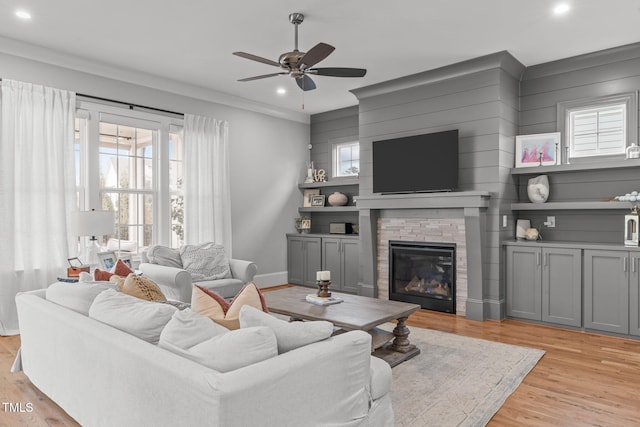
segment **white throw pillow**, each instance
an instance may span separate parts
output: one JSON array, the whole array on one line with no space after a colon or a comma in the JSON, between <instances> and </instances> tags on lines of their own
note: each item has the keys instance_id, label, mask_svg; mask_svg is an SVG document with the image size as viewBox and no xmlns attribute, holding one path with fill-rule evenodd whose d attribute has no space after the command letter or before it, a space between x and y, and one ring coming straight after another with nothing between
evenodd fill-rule
<instances>
[{"instance_id":1,"label":"white throw pillow","mask_svg":"<svg viewBox=\"0 0 640 427\"><path fill-rule=\"evenodd\" d=\"M146 255L149 263L172 267L178 268L182 269L183 267L179 249L175 249L160 245L155 245L148 248Z\"/></svg>"},{"instance_id":2,"label":"white throw pillow","mask_svg":"<svg viewBox=\"0 0 640 427\"><path fill-rule=\"evenodd\" d=\"M209 339L222 334L229 332L229 329L196 312L188 308L184 310L175 312L170 320L164 328L161 333L158 345L161 347L169 347L167 344L175 346L184 349L188 349Z\"/></svg>"},{"instance_id":3,"label":"white throw pillow","mask_svg":"<svg viewBox=\"0 0 640 427\"><path fill-rule=\"evenodd\" d=\"M230 331L205 340L191 347L182 348L177 345L168 341L169 335L165 335L158 346L220 372L226 372L237 369L277 356L277 345L276 338L272 330L266 327L256 327ZM208 322L215 323L208 318Z\"/></svg>"},{"instance_id":4,"label":"white throw pillow","mask_svg":"<svg viewBox=\"0 0 640 427\"><path fill-rule=\"evenodd\" d=\"M162 331L177 309L172 305L144 300L109 289L99 294L95 299L89 310L89 317L93 318L156 345Z\"/></svg>"},{"instance_id":5,"label":"white throw pillow","mask_svg":"<svg viewBox=\"0 0 640 427\"><path fill-rule=\"evenodd\" d=\"M229 262L224 247L210 242L199 245L185 245L180 248L180 256L182 261L183 269L190 273L194 280L215 280L232 277Z\"/></svg>"},{"instance_id":6,"label":"white throw pillow","mask_svg":"<svg viewBox=\"0 0 640 427\"><path fill-rule=\"evenodd\" d=\"M107 282L103 283L78 283L56 282L49 286L46 290L46 299L60 305L87 316L94 299L102 292L108 289L114 289L115 285Z\"/></svg>"},{"instance_id":7,"label":"white throw pillow","mask_svg":"<svg viewBox=\"0 0 640 427\"><path fill-rule=\"evenodd\" d=\"M281 354L299 347L323 340L331 336L333 332L333 323L326 321L306 321L288 322L277 318L271 315L247 305L241 307L239 318L241 328L261 326L266 326L273 330L277 339L278 351Z\"/></svg>"}]
</instances>

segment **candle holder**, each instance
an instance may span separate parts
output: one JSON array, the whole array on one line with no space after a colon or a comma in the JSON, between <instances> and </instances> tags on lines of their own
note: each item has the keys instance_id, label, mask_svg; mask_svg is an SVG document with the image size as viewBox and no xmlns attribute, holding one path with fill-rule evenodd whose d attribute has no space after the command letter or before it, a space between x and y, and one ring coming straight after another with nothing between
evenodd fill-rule
<instances>
[{"instance_id":1,"label":"candle holder","mask_svg":"<svg viewBox=\"0 0 640 427\"><path fill-rule=\"evenodd\" d=\"M329 285L330 287L331 281L329 280L319 280L317 281L318 289L317 296L323 298L327 298L331 297L331 292L328 291Z\"/></svg>"}]
</instances>

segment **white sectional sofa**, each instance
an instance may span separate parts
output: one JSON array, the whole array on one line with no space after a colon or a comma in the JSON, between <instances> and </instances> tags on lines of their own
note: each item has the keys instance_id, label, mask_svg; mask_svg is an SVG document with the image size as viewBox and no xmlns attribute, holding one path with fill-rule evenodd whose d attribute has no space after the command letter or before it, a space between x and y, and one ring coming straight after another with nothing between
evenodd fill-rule
<instances>
[{"instance_id":1,"label":"white sectional sofa","mask_svg":"<svg viewBox=\"0 0 640 427\"><path fill-rule=\"evenodd\" d=\"M393 426L393 416L390 393L391 370L385 362L370 355L370 335L360 331L348 332L286 352L254 364L222 373L200 364L87 316L83 311L84 302L72 301L68 308L46 299L46 289L19 294L16 298L20 325L22 369L30 381L83 426L219 426L223 427L246 426L302 427L307 426Z\"/></svg>"}]
</instances>

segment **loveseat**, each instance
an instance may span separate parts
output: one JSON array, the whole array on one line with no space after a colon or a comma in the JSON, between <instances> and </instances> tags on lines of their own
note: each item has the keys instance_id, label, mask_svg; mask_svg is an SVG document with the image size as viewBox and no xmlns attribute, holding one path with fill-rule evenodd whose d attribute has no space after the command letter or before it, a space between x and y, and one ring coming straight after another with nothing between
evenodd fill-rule
<instances>
[{"instance_id":1,"label":"loveseat","mask_svg":"<svg viewBox=\"0 0 640 427\"><path fill-rule=\"evenodd\" d=\"M370 355L371 338L366 332L354 331L335 336L285 352L253 364L226 372L216 371L86 315L86 295L67 297L69 308L46 299L47 290L37 290L20 294L16 296L21 336L21 366L30 381L83 426L265 426L291 427L318 426L393 426L393 414L390 395L391 370L385 362ZM108 289L94 298L99 298L107 292L117 293Z\"/></svg>"},{"instance_id":2,"label":"loveseat","mask_svg":"<svg viewBox=\"0 0 640 427\"><path fill-rule=\"evenodd\" d=\"M190 302L193 285L196 283L201 286L216 292L224 298L230 298L237 294L244 284L253 281L254 277L257 272L257 266L254 262L236 259L227 259L229 271L223 278L199 280L184 268L179 248L175 249L156 245L141 253L141 263L138 268L142 274L157 283L167 298L173 299L184 302Z\"/></svg>"}]
</instances>

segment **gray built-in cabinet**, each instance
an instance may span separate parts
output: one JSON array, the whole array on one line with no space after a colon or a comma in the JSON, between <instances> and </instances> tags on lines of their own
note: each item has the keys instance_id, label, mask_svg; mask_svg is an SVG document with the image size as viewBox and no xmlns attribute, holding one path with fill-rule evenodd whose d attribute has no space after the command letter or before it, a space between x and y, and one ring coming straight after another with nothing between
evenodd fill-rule
<instances>
[{"instance_id":1,"label":"gray built-in cabinet","mask_svg":"<svg viewBox=\"0 0 640 427\"><path fill-rule=\"evenodd\" d=\"M507 317L539 321L551 324L569 326L622 335L640 336L640 248L625 248L621 245L548 242L532 242L517 241L504 243L505 252L506 305Z\"/></svg>"},{"instance_id":2,"label":"gray built-in cabinet","mask_svg":"<svg viewBox=\"0 0 640 427\"><path fill-rule=\"evenodd\" d=\"M506 250L507 316L579 327L582 321L581 294L582 279L581 262L581 251L577 249L558 248L534 246L507 246Z\"/></svg>"},{"instance_id":3,"label":"gray built-in cabinet","mask_svg":"<svg viewBox=\"0 0 640 427\"><path fill-rule=\"evenodd\" d=\"M331 272L331 284L330 289L338 292L357 293L359 270L359 242L357 236L312 235L299 234L287 234L288 265L288 279L289 283L307 286L316 287L316 271L327 270Z\"/></svg>"}]
</instances>

